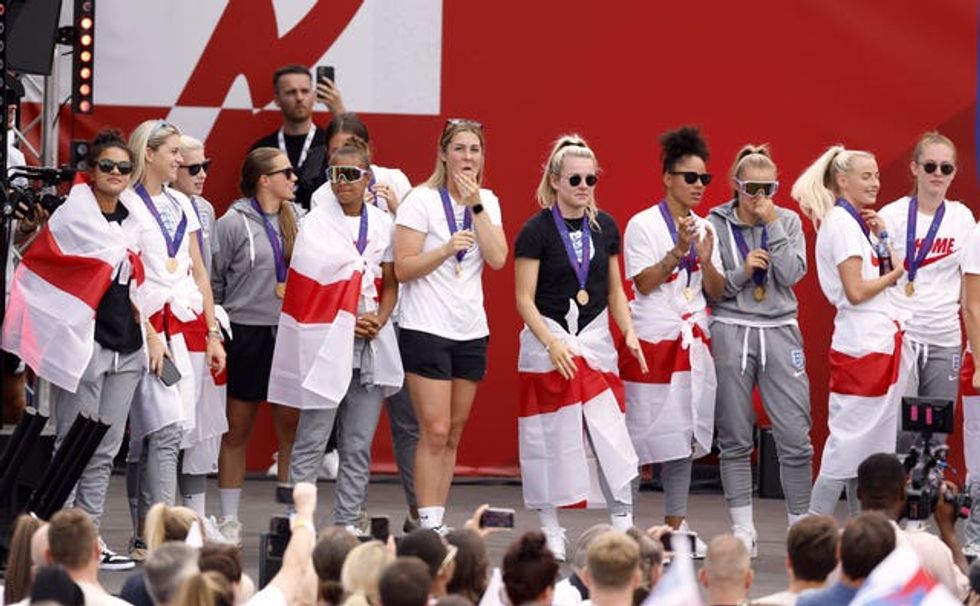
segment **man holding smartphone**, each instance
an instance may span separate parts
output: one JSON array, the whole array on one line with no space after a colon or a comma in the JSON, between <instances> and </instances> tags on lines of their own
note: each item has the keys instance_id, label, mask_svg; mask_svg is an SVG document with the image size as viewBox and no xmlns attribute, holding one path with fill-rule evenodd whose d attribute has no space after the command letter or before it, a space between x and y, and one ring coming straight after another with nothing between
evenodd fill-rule
<instances>
[{"instance_id":1,"label":"man holding smartphone","mask_svg":"<svg viewBox=\"0 0 980 606\"><path fill-rule=\"evenodd\" d=\"M305 210L309 210L311 193L325 182L326 152L327 143L325 130L316 126L313 121L313 109L316 101L323 103L335 115L346 111L339 91L330 77L332 70L324 71L324 78L314 83L307 66L292 64L278 68L273 77L276 104L282 113L283 123L280 128L257 141L251 148L266 147L278 148L287 154L298 178L295 202Z\"/></svg>"}]
</instances>

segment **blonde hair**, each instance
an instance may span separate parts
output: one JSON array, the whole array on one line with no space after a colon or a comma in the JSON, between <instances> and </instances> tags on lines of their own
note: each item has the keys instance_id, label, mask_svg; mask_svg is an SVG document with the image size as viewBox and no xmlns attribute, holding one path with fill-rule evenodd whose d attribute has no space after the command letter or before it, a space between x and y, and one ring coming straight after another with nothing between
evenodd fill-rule
<instances>
[{"instance_id":1,"label":"blonde hair","mask_svg":"<svg viewBox=\"0 0 980 606\"><path fill-rule=\"evenodd\" d=\"M382 572L396 558L382 542L375 540L359 545L350 551L341 569L341 582L348 595L347 599L342 603L346 606L380 606L380 602L378 585Z\"/></svg>"},{"instance_id":2,"label":"blonde hair","mask_svg":"<svg viewBox=\"0 0 980 606\"><path fill-rule=\"evenodd\" d=\"M955 144L946 136L934 130L922 134L913 149L912 158L913 162L918 163L926 146L932 144L942 144L948 146L953 152L955 161L957 154L957 150Z\"/></svg>"},{"instance_id":3,"label":"blonde hair","mask_svg":"<svg viewBox=\"0 0 980 606\"><path fill-rule=\"evenodd\" d=\"M204 146L203 142L196 138L185 134L180 135L180 151L182 155L195 151L203 150Z\"/></svg>"},{"instance_id":4,"label":"blonde hair","mask_svg":"<svg viewBox=\"0 0 980 606\"><path fill-rule=\"evenodd\" d=\"M145 175L146 166L145 155L147 149L156 150L165 143L168 138L174 135L182 135L178 127L163 120L149 120L141 123L132 131L129 141L129 146L133 154L134 169L130 179L130 183L138 183L142 181Z\"/></svg>"},{"instance_id":5,"label":"blonde hair","mask_svg":"<svg viewBox=\"0 0 980 606\"><path fill-rule=\"evenodd\" d=\"M146 517L144 534L145 534L147 548L151 551L166 541L184 541L192 525L196 520L203 534L203 525L195 512L187 507L179 506L168 506L163 503L157 503L151 507Z\"/></svg>"},{"instance_id":6,"label":"blonde hair","mask_svg":"<svg viewBox=\"0 0 980 606\"><path fill-rule=\"evenodd\" d=\"M235 602L234 592L231 583L222 575L214 570L190 575L183 583L179 591L176 602L177 606L232 606Z\"/></svg>"},{"instance_id":7,"label":"blonde hair","mask_svg":"<svg viewBox=\"0 0 980 606\"><path fill-rule=\"evenodd\" d=\"M772 161L769 145L766 143L759 145L746 144L740 149L731 168L730 177L734 180L739 179L743 170L747 168L764 169L770 169L777 172L776 164ZM734 193L734 198L738 199L738 190L736 189Z\"/></svg>"},{"instance_id":8,"label":"blonde hair","mask_svg":"<svg viewBox=\"0 0 980 606\"><path fill-rule=\"evenodd\" d=\"M455 135L462 132L470 132L477 136L485 156L485 140L482 125L470 120L452 120L447 123L439 141L434 172L430 176L424 185L435 190L447 186L447 173L445 163L441 155L447 150L449 144ZM482 184L483 174L482 164L476 178L478 184Z\"/></svg>"},{"instance_id":9,"label":"blonde hair","mask_svg":"<svg viewBox=\"0 0 980 606\"><path fill-rule=\"evenodd\" d=\"M867 151L849 150L840 145L836 145L829 148L800 175L794 183L791 190L791 197L797 201L802 211L818 228L821 221L834 206L839 193L836 187L836 176L848 172L854 159L861 157L874 160L874 155Z\"/></svg>"},{"instance_id":10,"label":"blonde hair","mask_svg":"<svg viewBox=\"0 0 980 606\"><path fill-rule=\"evenodd\" d=\"M567 156L590 159L594 163L597 174L599 169L597 159L593 151L583 137L573 133L560 136L555 142L547 160L544 165L542 176L536 191L536 198L540 206L547 209L557 202L557 193L550 181L551 176L560 177L563 161ZM585 209L591 226L598 227L597 218L598 209L594 194Z\"/></svg>"}]
</instances>

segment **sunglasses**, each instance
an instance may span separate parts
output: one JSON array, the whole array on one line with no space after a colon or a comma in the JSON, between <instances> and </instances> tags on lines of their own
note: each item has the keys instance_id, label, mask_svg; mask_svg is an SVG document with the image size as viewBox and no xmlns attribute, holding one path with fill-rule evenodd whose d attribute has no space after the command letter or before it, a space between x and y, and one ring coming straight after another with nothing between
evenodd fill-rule
<instances>
[{"instance_id":1,"label":"sunglasses","mask_svg":"<svg viewBox=\"0 0 980 606\"><path fill-rule=\"evenodd\" d=\"M778 191L779 181L744 181L736 179L739 191L751 197L755 197L761 194L769 199Z\"/></svg>"},{"instance_id":2,"label":"sunglasses","mask_svg":"<svg viewBox=\"0 0 980 606\"><path fill-rule=\"evenodd\" d=\"M933 174L938 168L942 175L947 176L951 175L955 171L955 167L953 164L946 162L940 164L930 161L921 164L926 173Z\"/></svg>"},{"instance_id":3,"label":"sunglasses","mask_svg":"<svg viewBox=\"0 0 980 606\"><path fill-rule=\"evenodd\" d=\"M584 175L574 174L568 177L569 184L573 187L578 187L582 183L583 179L588 187L594 187L598 180L597 175L593 174Z\"/></svg>"},{"instance_id":4,"label":"sunglasses","mask_svg":"<svg viewBox=\"0 0 980 606\"><path fill-rule=\"evenodd\" d=\"M330 166L327 171L327 177L330 182L337 183L345 182L350 183L354 183L364 178L370 171L354 166L338 165L336 166Z\"/></svg>"},{"instance_id":5,"label":"sunglasses","mask_svg":"<svg viewBox=\"0 0 980 606\"><path fill-rule=\"evenodd\" d=\"M295 170L291 167L285 168L265 173L266 176L273 176L280 173L284 175L287 180L291 180L296 174Z\"/></svg>"},{"instance_id":6,"label":"sunglasses","mask_svg":"<svg viewBox=\"0 0 980 606\"><path fill-rule=\"evenodd\" d=\"M195 176L203 170L206 173L208 173L210 169L212 163L212 159L207 159L202 162L193 164L185 165L180 165L180 168L186 169L190 176Z\"/></svg>"},{"instance_id":7,"label":"sunglasses","mask_svg":"<svg viewBox=\"0 0 980 606\"><path fill-rule=\"evenodd\" d=\"M452 127L461 126L472 126L482 131L483 127L483 124L475 120L459 118L450 118L445 121L444 132Z\"/></svg>"},{"instance_id":8,"label":"sunglasses","mask_svg":"<svg viewBox=\"0 0 980 606\"><path fill-rule=\"evenodd\" d=\"M161 130L168 127L176 130L175 126L165 120L160 119L151 131L148 139L151 139Z\"/></svg>"},{"instance_id":9,"label":"sunglasses","mask_svg":"<svg viewBox=\"0 0 980 606\"><path fill-rule=\"evenodd\" d=\"M682 175L686 184L693 185L699 180L703 186L708 185L712 179L712 175L709 173L699 173L692 171L669 171L668 174L673 175Z\"/></svg>"},{"instance_id":10,"label":"sunglasses","mask_svg":"<svg viewBox=\"0 0 980 606\"><path fill-rule=\"evenodd\" d=\"M120 175L127 175L132 173L134 167L132 161L121 161L117 162L109 159L102 159L95 163L100 172L108 174L117 168Z\"/></svg>"}]
</instances>

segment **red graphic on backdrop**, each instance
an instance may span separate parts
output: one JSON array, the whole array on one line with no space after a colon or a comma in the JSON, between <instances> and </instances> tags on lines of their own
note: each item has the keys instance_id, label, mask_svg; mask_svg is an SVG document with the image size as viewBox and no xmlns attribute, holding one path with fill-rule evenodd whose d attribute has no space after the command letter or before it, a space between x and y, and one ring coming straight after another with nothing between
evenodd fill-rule
<instances>
[{"instance_id":1,"label":"red graphic on backdrop","mask_svg":"<svg viewBox=\"0 0 980 606\"><path fill-rule=\"evenodd\" d=\"M362 4L364 0L318 0L301 21L280 39L276 25L276 16L272 1L258 2L254 0L231 0L226 7L199 60L178 99L177 106L220 107L238 74L244 75L248 83L253 107L263 107L273 100L271 77L277 67L292 63L308 65L322 56L345 29Z\"/></svg>"}]
</instances>

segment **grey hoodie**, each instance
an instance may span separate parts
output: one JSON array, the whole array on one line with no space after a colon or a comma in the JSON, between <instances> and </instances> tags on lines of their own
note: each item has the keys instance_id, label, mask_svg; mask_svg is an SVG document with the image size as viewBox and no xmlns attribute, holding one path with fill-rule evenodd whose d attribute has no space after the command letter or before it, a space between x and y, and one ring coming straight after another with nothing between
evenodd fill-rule
<instances>
[{"instance_id":1,"label":"grey hoodie","mask_svg":"<svg viewBox=\"0 0 980 606\"><path fill-rule=\"evenodd\" d=\"M766 227L771 260L766 286L766 298L758 303L753 296L755 285L743 268L743 259L734 242L731 228L742 229L749 251L760 247L763 229L762 224L746 228L735 213L736 199L712 208L707 218L715 228L725 275L725 286L723 298L711 305L712 316L750 322L781 322L796 318L798 309L798 303L792 288L807 272L806 246L800 218L796 213L776 206L778 220Z\"/></svg>"},{"instance_id":2,"label":"grey hoodie","mask_svg":"<svg viewBox=\"0 0 980 606\"><path fill-rule=\"evenodd\" d=\"M249 199L238 199L215 224L211 241L213 260L211 280L215 303L222 305L233 323L257 326L274 326L278 324L282 302L275 294L276 274L272 248L261 217L252 206ZM278 215L267 216L274 229L279 233ZM290 203L294 217L298 216L295 206Z\"/></svg>"}]
</instances>

